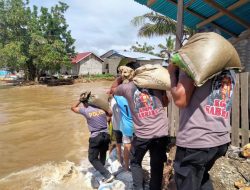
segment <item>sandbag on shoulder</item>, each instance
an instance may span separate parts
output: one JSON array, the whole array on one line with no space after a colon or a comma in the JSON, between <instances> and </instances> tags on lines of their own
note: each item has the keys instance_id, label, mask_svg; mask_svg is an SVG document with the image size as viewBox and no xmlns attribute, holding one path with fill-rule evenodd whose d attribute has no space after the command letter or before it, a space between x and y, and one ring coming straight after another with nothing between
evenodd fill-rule
<instances>
[{"instance_id":1,"label":"sandbag on shoulder","mask_svg":"<svg viewBox=\"0 0 250 190\"><path fill-rule=\"evenodd\" d=\"M166 69L160 65L155 65L147 64L136 69L135 72L135 76L133 79L133 83L134 81L135 85L141 88L157 89L162 90L169 90L171 86L170 80L170 76L167 69Z\"/></svg>"},{"instance_id":2,"label":"sandbag on shoulder","mask_svg":"<svg viewBox=\"0 0 250 190\"><path fill-rule=\"evenodd\" d=\"M186 72L194 81L196 86L200 86L205 83L208 79L212 78L221 72L226 69L241 69L241 65L239 56L237 52L231 43L221 36L213 32L209 32L205 33L200 33L196 34L190 38L186 44L178 50L178 53L173 56L171 60L175 64Z\"/></svg>"},{"instance_id":3,"label":"sandbag on shoulder","mask_svg":"<svg viewBox=\"0 0 250 190\"><path fill-rule=\"evenodd\" d=\"M108 99L109 99L109 95L104 93L100 94L92 94L91 92L90 98L89 96L88 103L91 105L93 105L98 107L108 112L110 111Z\"/></svg>"}]
</instances>

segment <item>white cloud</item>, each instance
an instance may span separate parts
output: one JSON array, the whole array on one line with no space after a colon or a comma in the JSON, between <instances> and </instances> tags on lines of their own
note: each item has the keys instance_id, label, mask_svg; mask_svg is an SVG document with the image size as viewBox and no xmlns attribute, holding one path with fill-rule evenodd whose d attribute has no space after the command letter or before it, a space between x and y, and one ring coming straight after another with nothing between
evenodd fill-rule
<instances>
[{"instance_id":1,"label":"white cloud","mask_svg":"<svg viewBox=\"0 0 250 190\"><path fill-rule=\"evenodd\" d=\"M85 51L92 51L99 55L111 49L128 49L137 42L142 43L146 42L149 44L154 45L165 42L164 38L154 38L150 39L144 38L138 38L137 35L138 28L134 27L131 23L131 21L135 16L139 16L151 11L150 9L137 3L133 0L63 0L70 6L65 15L71 31L72 35L76 40L75 47L76 45L76 51L80 52ZM31 4L35 4L39 6L43 6L50 7L58 2L55 0L30 0Z\"/></svg>"}]
</instances>

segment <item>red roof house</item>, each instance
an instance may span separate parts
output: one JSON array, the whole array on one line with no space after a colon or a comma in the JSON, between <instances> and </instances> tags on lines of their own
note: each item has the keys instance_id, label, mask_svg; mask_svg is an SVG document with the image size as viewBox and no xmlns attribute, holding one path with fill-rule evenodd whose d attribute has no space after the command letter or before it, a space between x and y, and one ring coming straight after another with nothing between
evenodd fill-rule
<instances>
[{"instance_id":1,"label":"red roof house","mask_svg":"<svg viewBox=\"0 0 250 190\"><path fill-rule=\"evenodd\" d=\"M91 75L98 74L102 74L103 72L103 60L92 52L82 52L84 53L79 53L73 58L72 59L72 64L73 64L71 69L67 70L67 73L73 75L86 75L90 74Z\"/></svg>"}]
</instances>

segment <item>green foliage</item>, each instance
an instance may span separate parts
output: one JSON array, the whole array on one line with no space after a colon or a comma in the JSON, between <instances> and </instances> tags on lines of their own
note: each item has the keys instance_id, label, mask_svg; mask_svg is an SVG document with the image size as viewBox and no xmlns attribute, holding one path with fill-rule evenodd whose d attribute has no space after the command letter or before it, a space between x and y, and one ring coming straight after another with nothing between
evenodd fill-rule
<instances>
[{"instance_id":1,"label":"green foliage","mask_svg":"<svg viewBox=\"0 0 250 190\"><path fill-rule=\"evenodd\" d=\"M153 53L154 47L150 45L149 45L146 43L145 43L142 45L137 42L136 41L136 45L134 45L129 49L132 51L137 52L148 53L154 55L154 51Z\"/></svg>"},{"instance_id":2,"label":"green foliage","mask_svg":"<svg viewBox=\"0 0 250 190\"><path fill-rule=\"evenodd\" d=\"M9 63L8 66L8 68L12 71L19 70L23 68L24 67L24 63L26 62L28 58L22 53L22 46L23 46L22 42L11 42L7 44L2 48L0 50L0 58L1 62L5 63Z\"/></svg>"},{"instance_id":3,"label":"green foliage","mask_svg":"<svg viewBox=\"0 0 250 190\"><path fill-rule=\"evenodd\" d=\"M169 58L170 54L174 51L175 45L175 39L171 39L173 38L170 36L167 38L166 39L166 43L165 45L161 44L158 45L158 46L161 50L159 57L160 56L166 58L166 57Z\"/></svg>"},{"instance_id":4,"label":"green foliage","mask_svg":"<svg viewBox=\"0 0 250 190\"><path fill-rule=\"evenodd\" d=\"M6 67L16 71L22 69L26 72L27 79L33 80L45 71L50 71L55 72L59 70L61 66L65 65L69 68L70 64L70 55L73 56L75 52L73 44L75 40L71 37L71 33L68 28L64 14L68 8L67 4L60 2L56 5L50 8L40 7L40 12L36 6L31 9L28 5L29 1L17 0L0 0L0 67Z\"/></svg>"},{"instance_id":5,"label":"green foliage","mask_svg":"<svg viewBox=\"0 0 250 190\"><path fill-rule=\"evenodd\" d=\"M163 36L166 35L172 35L176 33L176 29L177 23L176 21L163 15L155 13L156 12L150 12L152 13L147 13L141 16L134 17L132 21L130 22L135 26L140 27L138 32L138 36L143 37ZM183 38L182 42L183 41L194 34L195 30L184 26L183 32L184 34ZM172 44L166 45L169 47L173 45L171 41L170 43Z\"/></svg>"},{"instance_id":6,"label":"green foliage","mask_svg":"<svg viewBox=\"0 0 250 190\"><path fill-rule=\"evenodd\" d=\"M140 27L138 34L139 36L143 37L147 37L160 36L168 34L174 34L176 31L176 21L162 15L152 12L151 13L147 13L141 16L138 16L136 17L131 21L133 25L137 26L141 26Z\"/></svg>"},{"instance_id":7,"label":"green foliage","mask_svg":"<svg viewBox=\"0 0 250 190\"><path fill-rule=\"evenodd\" d=\"M102 74L88 75L83 75L83 78L87 78L89 80L95 80L98 79L96 80L101 79L110 80L114 80L115 76L114 78L114 75L108 73L106 74Z\"/></svg>"}]
</instances>

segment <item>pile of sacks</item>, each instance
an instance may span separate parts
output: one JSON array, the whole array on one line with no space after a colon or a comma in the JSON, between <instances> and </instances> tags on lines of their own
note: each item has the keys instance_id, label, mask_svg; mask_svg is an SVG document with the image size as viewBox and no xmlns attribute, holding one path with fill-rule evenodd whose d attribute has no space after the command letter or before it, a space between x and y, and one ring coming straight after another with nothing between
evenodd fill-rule
<instances>
[{"instance_id":1,"label":"pile of sacks","mask_svg":"<svg viewBox=\"0 0 250 190\"><path fill-rule=\"evenodd\" d=\"M136 85L141 88L157 89L162 90L169 90L170 88L170 77L167 69L159 65L152 65L148 64L140 67L134 71L134 70L126 66L120 66L119 69L121 73L121 75L123 79L123 83L127 83L131 80L133 80L135 84ZM81 95L81 101L87 100L87 102L91 105L97 106L98 107L108 112L110 111L109 104L109 95L104 93L98 94L96 93L86 92Z\"/></svg>"},{"instance_id":2,"label":"pile of sacks","mask_svg":"<svg viewBox=\"0 0 250 190\"><path fill-rule=\"evenodd\" d=\"M209 32L205 33L200 33L196 34L190 38L188 42L181 48L178 51L171 59L171 62L176 65L194 80L194 84L199 87L203 85L206 81L221 73L223 70L227 70L232 69L241 70L241 65L239 56L232 44L225 39L220 35L213 32ZM170 90L171 86L170 76L167 69L166 69L160 65L154 65L148 64L140 67L134 70L126 66L120 66L119 69L124 83L133 80L136 86L140 88L145 88L163 90ZM108 99L108 95L102 94L101 95L95 94L91 94L89 99L89 103L97 106L107 111L109 110Z\"/></svg>"},{"instance_id":3,"label":"pile of sacks","mask_svg":"<svg viewBox=\"0 0 250 190\"><path fill-rule=\"evenodd\" d=\"M233 45L221 36L213 32L208 32L206 33L199 33L192 36L189 40L183 47L179 49L177 53L172 57L171 62L177 66L186 73L193 79L196 86L201 86L208 80L219 74L224 70L234 69L237 70L241 70L241 65L239 56ZM163 67L159 65L152 65L148 64L140 67L134 71L126 66L121 66L120 70L124 79L129 79L133 78L134 83L141 88L157 89L162 90L169 90L171 86L170 77L168 71Z\"/></svg>"}]
</instances>

